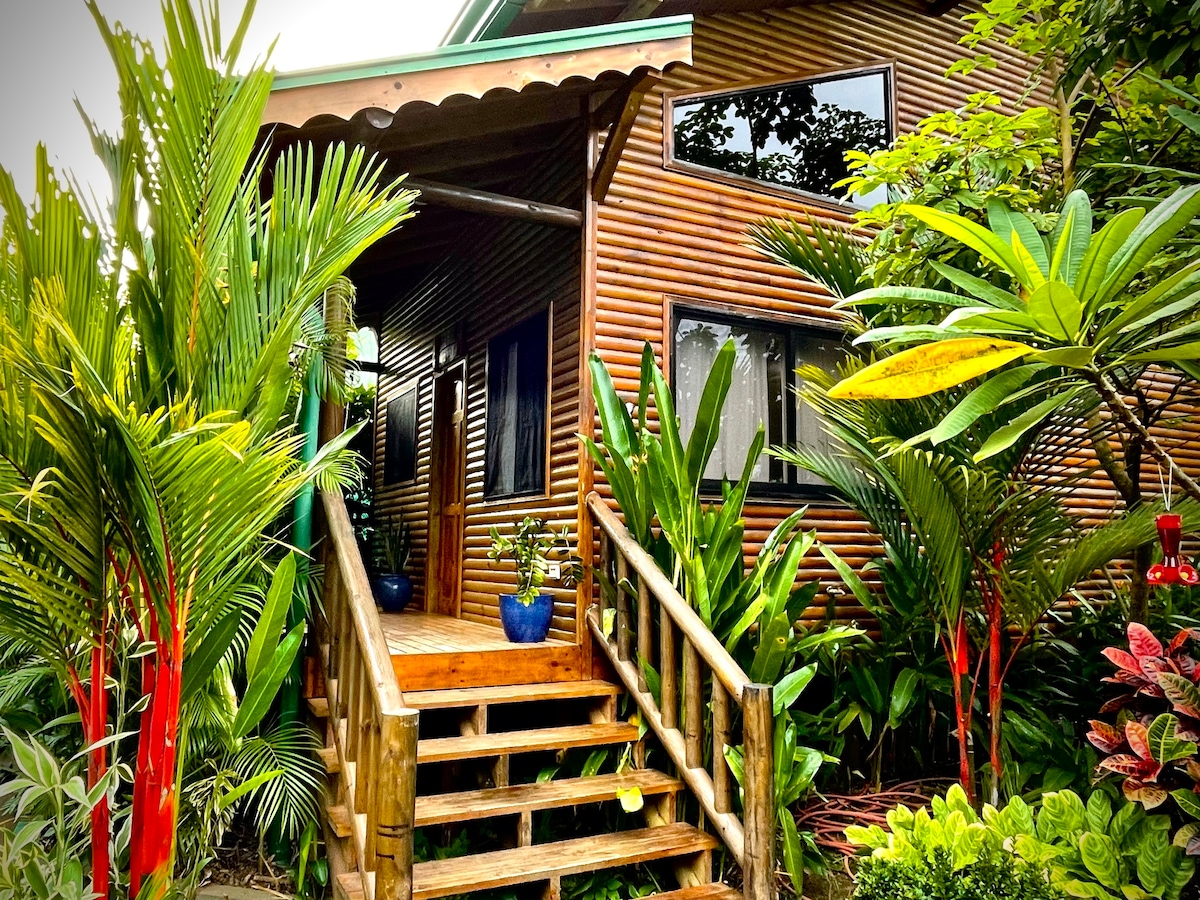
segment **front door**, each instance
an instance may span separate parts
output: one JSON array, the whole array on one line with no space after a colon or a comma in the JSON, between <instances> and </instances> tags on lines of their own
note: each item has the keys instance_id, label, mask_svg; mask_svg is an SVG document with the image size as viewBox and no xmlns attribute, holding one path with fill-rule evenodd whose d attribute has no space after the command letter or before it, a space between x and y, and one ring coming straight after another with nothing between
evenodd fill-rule
<instances>
[{"instance_id":1,"label":"front door","mask_svg":"<svg viewBox=\"0 0 1200 900\"><path fill-rule=\"evenodd\" d=\"M429 544L427 567L427 596L426 607L429 612L458 618L460 610L461 563L463 549L465 425L466 364L461 362L434 378L429 520L428 524Z\"/></svg>"}]
</instances>

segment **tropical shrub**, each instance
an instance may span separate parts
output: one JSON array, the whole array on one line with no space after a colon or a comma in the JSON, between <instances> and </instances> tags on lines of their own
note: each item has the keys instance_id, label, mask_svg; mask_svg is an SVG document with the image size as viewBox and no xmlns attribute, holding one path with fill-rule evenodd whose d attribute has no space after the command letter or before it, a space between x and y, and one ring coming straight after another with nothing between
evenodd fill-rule
<instances>
[{"instance_id":1,"label":"tropical shrub","mask_svg":"<svg viewBox=\"0 0 1200 900\"><path fill-rule=\"evenodd\" d=\"M1012 855L1026 872L1031 870L1061 895L1112 900L1139 898L1177 900L1194 873L1195 863L1170 843L1168 817L1148 815L1137 803L1121 802L1114 813L1112 801L1102 790L1091 793L1086 803L1073 791L1048 792L1037 809L1014 797L1003 809L988 804L977 814L959 786L953 786L944 798L934 798L929 809L911 810L901 805L887 814L888 831L878 825L850 827L845 834L852 843L870 849L872 860L911 865L919 864L939 853L956 872L1001 855Z\"/></svg>"},{"instance_id":2,"label":"tropical shrub","mask_svg":"<svg viewBox=\"0 0 1200 900\"><path fill-rule=\"evenodd\" d=\"M1104 680L1134 689L1107 702L1100 712L1119 711L1115 724L1095 719L1087 738L1106 756L1100 761L1099 769L1120 776L1124 797L1149 809L1159 808L1171 798L1179 812L1190 821L1175 835L1175 843L1192 856L1200 856L1200 757L1197 750L1200 732L1200 665L1185 649L1189 642L1200 638L1200 632L1183 629L1165 646L1143 624L1131 623L1128 628L1128 651L1113 646L1103 653L1118 669L1115 675Z\"/></svg>"}]
</instances>

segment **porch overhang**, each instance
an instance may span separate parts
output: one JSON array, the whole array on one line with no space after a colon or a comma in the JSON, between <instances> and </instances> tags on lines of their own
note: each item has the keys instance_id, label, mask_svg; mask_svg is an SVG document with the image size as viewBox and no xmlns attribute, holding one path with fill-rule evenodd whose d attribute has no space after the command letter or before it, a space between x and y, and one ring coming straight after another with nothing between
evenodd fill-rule
<instances>
[{"instance_id":1,"label":"porch overhang","mask_svg":"<svg viewBox=\"0 0 1200 900\"><path fill-rule=\"evenodd\" d=\"M687 15L643 21L624 22L537 35L512 37L437 48L432 51L383 61L288 74L277 78L264 114L264 124L283 124L299 127L318 117L332 116L347 121L362 111L373 111L372 119L387 120L403 107L417 102L436 106L455 96L481 99L486 95L519 93L533 84L556 87L570 81L599 82L604 75L660 75L670 65L692 63L692 17Z\"/></svg>"}]
</instances>

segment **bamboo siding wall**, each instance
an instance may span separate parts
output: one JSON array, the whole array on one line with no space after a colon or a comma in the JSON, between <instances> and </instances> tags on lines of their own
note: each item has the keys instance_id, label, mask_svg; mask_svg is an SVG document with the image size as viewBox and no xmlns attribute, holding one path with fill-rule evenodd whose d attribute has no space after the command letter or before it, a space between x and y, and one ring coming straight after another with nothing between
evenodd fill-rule
<instances>
[{"instance_id":1,"label":"bamboo siding wall","mask_svg":"<svg viewBox=\"0 0 1200 900\"><path fill-rule=\"evenodd\" d=\"M433 340L449 326L462 322L467 365L465 534L461 592L462 619L498 625L498 594L513 590L516 576L487 559L490 525L505 527L527 514L545 517L553 526L576 529L579 467L578 431L580 284L581 237L576 231L480 216L464 216L457 246L417 287L392 301L384 315L380 357L384 367L377 404L375 501L381 514L399 513L414 527L413 572L416 608L424 603L433 388ZM486 352L488 340L536 312L551 308L552 376L549 394L550 439L548 496L499 501L483 500L486 407ZM413 384L419 379L417 480L401 485L382 485L387 403ZM582 189L584 150L580 135L558 156L562 161L536 174L538 183L513 193L577 207ZM575 640L577 591L556 589L551 637Z\"/></svg>"},{"instance_id":2,"label":"bamboo siding wall","mask_svg":"<svg viewBox=\"0 0 1200 900\"><path fill-rule=\"evenodd\" d=\"M694 28L694 67L674 69L656 89L646 95L609 193L589 218L588 250L596 262L584 302L595 311L584 339L603 356L620 390L635 394L642 340L650 339L661 360L669 351L670 303L794 319L797 325L835 322L826 294L746 247L748 226L764 217L786 215L847 222L852 210L727 183L664 167L664 94L694 92L880 64L893 64L897 133L909 132L924 115L961 106L968 93L993 89L1015 104L1025 85L1027 71L1014 54L994 47L1000 66L975 72L969 80L944 78L944 70L963 54L956 41L967 30L956 11L940 17L926 16L924 2L850 1L697 18ZM857 570L878 553L878 546L857 517L836 503L811 504L805 523ZM755 553L771 528L798 504L790 501L748 503L746 553ZM1081 514L1095 514L1112 500L1111 489L1097 480L1073 494L1072 503ZM848 592L833 599L832 616L843 622L866 615ZM801 576L837 585L837 577L814 552ZM822 597L805 617L823 619L829 598ZM1197 429L1179 439L1192 446L1188 456L1196 463ZM1088 466L1091 449L1081 449L1075 462ZM595 419L589 399L582 420ZM597 476L587 470L585 482Z\"/></svg>"}]
</instances>

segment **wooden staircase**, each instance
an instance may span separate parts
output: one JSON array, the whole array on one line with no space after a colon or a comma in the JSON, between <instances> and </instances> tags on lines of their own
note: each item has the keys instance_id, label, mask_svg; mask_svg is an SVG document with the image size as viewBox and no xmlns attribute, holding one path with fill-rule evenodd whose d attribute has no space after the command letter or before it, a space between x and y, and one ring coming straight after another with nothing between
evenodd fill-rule
<instances>
[{"instance_id":1,"label":"wooden staircase","mask_svg":"<svg viewBox=\"0 0 1200 900\"><path fill-rule=\"evenodd\" d=\"M680 780L649 768L531 783L508 783L519 757L577 748L622 747L638 742L638 727L616 720L616 699L622 688L606 681L589 681L415 692L405 695L406 705L430 714L427 718L459 733L446 737L418 737L417 765L444 767L460 781L456 790L427 793L417 788L415 827L457 826L494 819L513 847L459 857L414 863L412 874L414 900L426 900L518 885L538 886L544 898L558 898L562 877L657 860L670 860L682 889L658 896L680 900L735 900L741 893L712 881L712 853L720 841L693 826L676 821L676 794L685 787ZM640 789L646 828L534 844L534 814L568 807L618 802L618 790ZM563 706L584 723L501 731L507 719L542 720L563 719ZM336 878L337 892L345 900L365 898L362 876L354 869ZM349 812L338 804L327 811L332 833L347 846L350 833ZM461 789L466 769L490 783L483 788ZM328 708L318 702L311 707L315 713ZM419 770L419 784L432 781Z\"/></svg>"},{"instance_id":2,"label":"wooden staircase","mask_svg":"<svg viewBox=\"0 0 1200 900\"><path fill-rule=\"evenodd\" d=\"M315 635L323 684L316 686L309 713L325 722L326 748L320 753L331 783L326 835L336 894L345 900L423 900L511 887L557 900L564 877L648 862L680 887L657 896L671 900L772 900L775 896L772 719L771 688L751 682L596 493L586 499L600 538L601 603L587 614L593 645L607 660L619 683L595 680L402 691L342 497L322 492L328 540L324 545L325 580ZM574 817L571 836L536 840L535 821L564 808L616 803L634 786L644 798L640 821L618 816L619 831L580 836L578 830L595 830L595 816ZM537 775L546 761L574 748L615 748L634 762L619 772L541 781ZM445 859L415 859L415 832L440 829L444 837L487 820L485 851ZM630 697L671 774L646 769L640 727L618 719L618 697ZM713 883L713 851L723 846L742 873L742 891ZM680 821L677 796L685 793L707 830ZM739 790L724 756L727 747L741 747L743 784ZM640 658L662 674L658 692L651 692Z\"/></svg>"}]
</instances>

